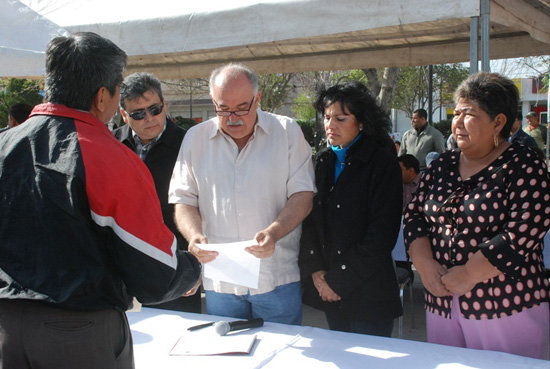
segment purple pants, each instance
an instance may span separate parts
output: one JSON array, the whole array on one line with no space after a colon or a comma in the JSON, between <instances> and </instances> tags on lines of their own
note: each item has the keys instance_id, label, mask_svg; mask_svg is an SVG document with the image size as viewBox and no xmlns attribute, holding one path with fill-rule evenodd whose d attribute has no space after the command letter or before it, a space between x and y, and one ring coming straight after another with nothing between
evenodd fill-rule
<instances>
[{"instance_id":1,"label":"purple pants","mask_svg":"<svg viewBox=\"0 0 550 369\"><path fill-rule=\"evenodd\" d=\"M498 351L540 359L550 360L550 313L549 304L545 303L516 314L502 318L485 320L471 320L463 318L460 313L458 296L454 295L452 303L451 320L426 311L427 342L467 348Z\"/></svg>"}]
</instances>

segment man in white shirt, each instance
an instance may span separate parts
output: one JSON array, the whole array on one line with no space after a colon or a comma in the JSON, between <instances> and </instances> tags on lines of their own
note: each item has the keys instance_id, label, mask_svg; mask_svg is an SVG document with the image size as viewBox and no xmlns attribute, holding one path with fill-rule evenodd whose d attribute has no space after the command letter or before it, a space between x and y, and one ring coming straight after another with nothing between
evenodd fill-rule
<instances>
[{"instance_id":1,"label":"man in white shirt","mask_svg":"<svg viewBox=\"0 0 550 369\"><path fill-rule=\"evenodd\" d=\"M294 324L301 324L301 288L297 261L302 220L311 212L313 194L315 190L311 149L296 122L289 118L264 112L257 108L261 95L255 73L243 65L229 64L215 70L210 77L210 94L216 109L217 117L191 128L184 139L174 170L170 186L169 202L176 203L176 224L189 242L189 250L204 264L216 259L217 252L203 250L197 244L230 242L256 239L258 245L247 248L248 252L261 259L259 283L255 289L203 277L207 313L245 319L260 317L267 321Z\"/></svg>"}]
</instances>

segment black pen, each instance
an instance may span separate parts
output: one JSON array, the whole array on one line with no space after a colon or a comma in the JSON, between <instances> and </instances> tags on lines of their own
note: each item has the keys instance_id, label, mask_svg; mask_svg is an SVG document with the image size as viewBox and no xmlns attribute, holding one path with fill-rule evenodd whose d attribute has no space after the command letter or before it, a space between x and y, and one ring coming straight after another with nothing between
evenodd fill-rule
<instances>
[{"instance_id":1,"label":"black pen","mask_svg":"<svg viewBox=\"0 0 550 369\"><path fill-rule=\"evenodd\" d=\"M204 328L214 325L215 322L209 322L211 323L207 323L194 326L188 328L187 330L190 331L198 330Z\"/></svg>"}]
</instances>

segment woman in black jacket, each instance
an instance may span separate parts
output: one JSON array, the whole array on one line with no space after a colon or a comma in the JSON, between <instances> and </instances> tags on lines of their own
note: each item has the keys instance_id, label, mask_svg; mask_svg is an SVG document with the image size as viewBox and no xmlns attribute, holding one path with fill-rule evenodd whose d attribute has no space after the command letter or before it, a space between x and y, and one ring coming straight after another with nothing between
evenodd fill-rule
<instances>
[{"instance_id":1,"label":"woman in black jacket","mask_svg":"<svg viewBox=\"0 0 550 369\"><path fill-rule=\"evenodd\" d=\"M312 212L304 222L299 260L304 288L304 302L325 311L329 328L335 330L391 337L394 319L402 314L398 285L391 253L397 239L401 220L402 200L402 186L401 171L396 158L395 147L388 134L390 126L389 118L377 104L364 85L358 82L349 82L336 85L318 92L315 108L323 115L325 129L330 146L317 154L315 158L315 170L317 191Z\"/></svg>"}]
</instances>

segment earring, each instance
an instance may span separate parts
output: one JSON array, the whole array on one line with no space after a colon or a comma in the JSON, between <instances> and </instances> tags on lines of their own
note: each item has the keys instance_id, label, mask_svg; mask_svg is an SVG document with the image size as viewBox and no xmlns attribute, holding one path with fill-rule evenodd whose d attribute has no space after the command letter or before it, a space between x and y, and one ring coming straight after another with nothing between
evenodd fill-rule
<instances>
[{"instance_id":1,"label":"earring","mask_svg":"<svg viewBox=\"0 0 550 369\"><path fill-rule=\"evenodd\" d=\"M494 144L495 148L498 147L499 143L498 137L496 134L494 137Z\"/></svg>"}]
</instances>

